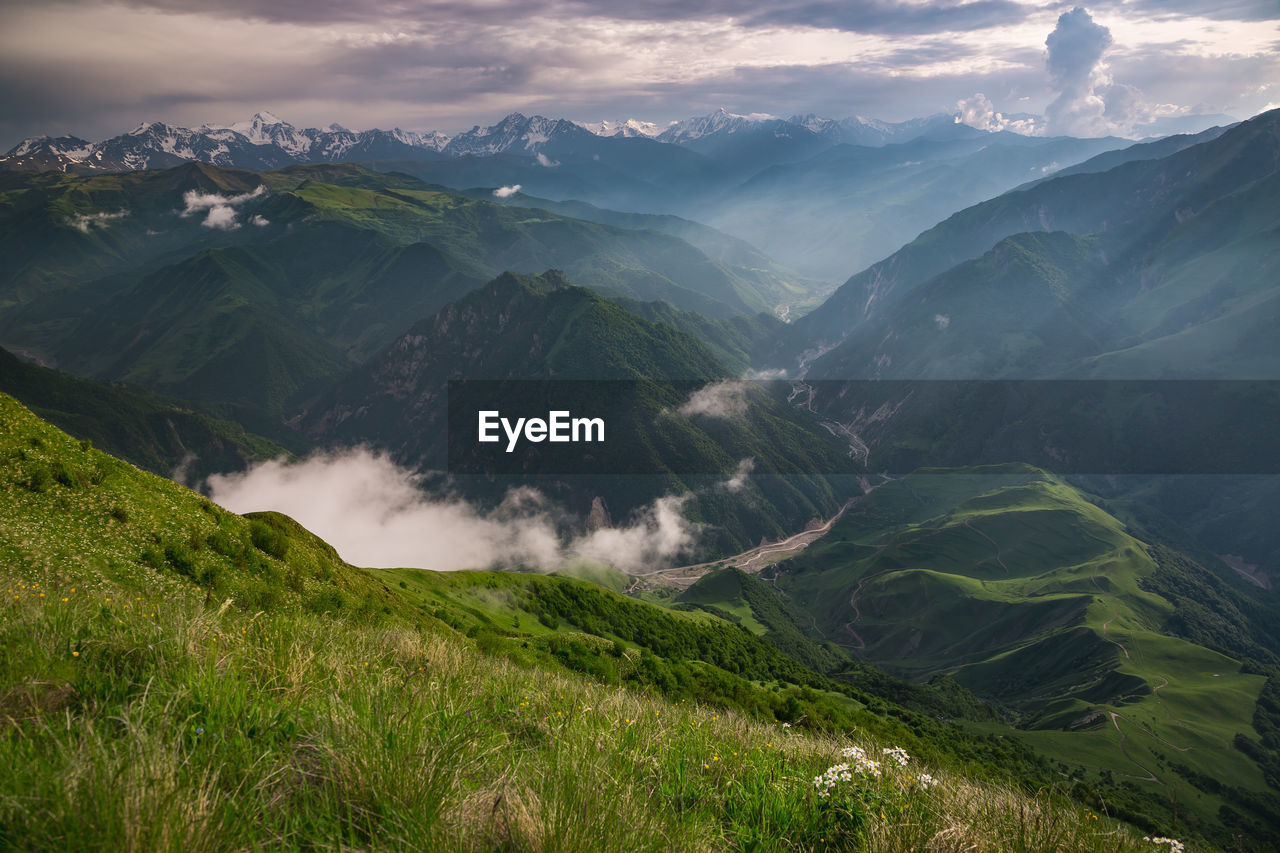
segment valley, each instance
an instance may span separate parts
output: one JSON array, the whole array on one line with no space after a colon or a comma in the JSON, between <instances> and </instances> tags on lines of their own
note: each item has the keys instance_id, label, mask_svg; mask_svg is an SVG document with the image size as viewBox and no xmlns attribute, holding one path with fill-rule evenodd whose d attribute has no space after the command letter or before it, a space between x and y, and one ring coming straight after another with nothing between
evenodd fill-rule
<instances>
[{"instance_id":1,"label":"valley","mask_svg":"<svg viewBox=\"0 0 1280 853\"><path fill-rule=\"evenodd\" d=\"M1058 94L1041 115L981 111L981 92L951 110L893 121L724 109L671 121L577 121L534 113L552 101L529 99L469 131L356 130L296 125L261 110L246 122L146 123L100 140L33 135L0 155L0 758L15 770L0 787L0 845L16 849L1149 850L1183 838L1192 850L1264 851L1280 846L1280 109L1155 114L1100 63L1111 33L1080 8L1055 16L1060 27L1108 33L1086 75L1109 111L1086 129L1061 110L1075 77L1050 64ZM346 35L375 52L401 35ZM523 86L537 76L525 68L490 68ZM1113 119L1124 104L1149 110L1143 121Z\"/></svg>"}]
</instances>

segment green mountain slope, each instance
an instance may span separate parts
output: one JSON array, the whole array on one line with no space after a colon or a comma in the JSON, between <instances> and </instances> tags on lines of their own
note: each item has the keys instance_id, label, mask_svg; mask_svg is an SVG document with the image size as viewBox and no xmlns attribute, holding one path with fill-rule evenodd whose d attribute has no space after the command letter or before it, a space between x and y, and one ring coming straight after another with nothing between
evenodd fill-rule
<instances>
[{"instance_id":1,"label":"green mountain slope","mask_svg":"<svg viewBox=\"0 0 1280 853\"><path fill-rule=\"evenodd\" d=\"M629 380L641 383L636 396L615 397L601 381L594 411L612 426L607 446L593 454L599 465L589 474L564 475L564 470L525 470L525 474L545 474L534 484L584 515L595 497L602 497L619 520L663 495L693 493L685 512L694 520L708 523L707 546L715 553L733 552L766 536L773 538L837 510L844 487L825 476L847 468L842 446L820 426L785 402L785 388L742 387L743 414L723 419L678 413L697 385L728 378L728 371L690 334L643 319L589 291L569 285L559 273L536 278L507 274L415 326L370 363L349 375L308 411L300 426L315 440L328 444L369 443L389 449L398 461L418 470L443 469L450 460L446 448L448 380ZM745 459L753 459L754 474L739 493L723 486ZM663 380L694 380L687 389ZM623 469L652 476L617 477Z\"/></svg>"},{"instance_id":2,"label":"green mountain slope","mask_svg":"<svg viewBox=\"0 0 1280 853\"><path fill-rule=\"evenodd\" d=\"M761 313L752 317L742 316L719 318L679 310L664 302L643 302L616 297L616 302L632 314L655 323L660 323L688 334L704 344L720 363L732 372L741 375L748 374L753 366L761 361L779 335L783 334L785 327L782 321L769 314Z\"/></svg>"},{"instance_id":3,"label":"green mountain slope","mask_svg":"<svg viewBox=\"0 0 1280 853\"><path fill-rule=\"evenodd\" d=\"M1132 792L1128 807L1151 814L1176 799L1181 819L1221 838L1229 837L1239 814L1274 833L1280 802L1266 749L1258 744L1270 728L1261 698L1276 648L1259 651L1274 636L1267 605L1249 604L1229 588L1209 597L1202 590L1223 588L1212 574L1175 554L1135 539L1120 522L1060 480L1035 469L1012 467L920 473L880 486L837 521L830 534L800 555L777 566L774 583L792 605L812 617L822 637L892 671L918 679L945 673L978 694L1019 709L1024 740L1053 755L1089 766L1087 778ZM1229 629L1231 613L1253 612L1260 630L1249 632L1249 621Z\"/></svg>"},{"instance_id":4,"label":"green mountain slope","mask_svg":"<svg viewBox=\"0 0 1280 853\"><path fill-rule=\"evenodd\" d=\"M529 273L561 267L582 284L632 298L656 299L723 318L775 308L783 282L711 258L678 237L649 230L631 230L458 196L404 175L382 175L348 165L299 166L261 174L190 164L172 170L86 177L8 173L0 183L0 340L82 375L125 380L179 396L249 405L280 415L400 335L416 319L427 316L506 269Z\"/></svg>"},{"instance_id":5,"label":"green mountain slope","mask_svg":"<svg viewBox=\"0 0 1280 853\"><path fill-rule=\"evenodd\" d=\"M942 832L982 846L1084 850L1140 850L1137 833L1045 789L1034 800L1007 781L1009 774L1037 786L1048 767L1005 739L982 736L852 692L824 691L793 683L759 684L701 658L700 637L721 664L807 680L817 678L748 633L706 615L670 614L584 583L560 578L360 570L346 564L325 544L283 516L227 514L198 495L83 446L0 395L0 451L9 461L0 480L0 540L6 595L0 618L6 653L0 668L0 751L11 768L1 784L0 827L6 847L65 850L85 843L193 848L341 843L374 847L552 846L572 850L745 846L766 850L827 844L912 847ZM912 753L910 768L818 798L810 780L833 762L855 727L864 750L904 744ZM706 697L720 707L656 699L615 685ZM1022 804L1026 822L1007 828L986 819L1012 802ZM524 632L495 622L528 607L540 627ZM771 699L781 713L803 712L791 730L777 727ZM924 768L944 780L936 790L912 780ZM447 625L471 626L465 640Z\"/></svg>"},{"instance_id":6,"label":"green mountain slope","mask_svg":"<svg viewBox=\"0 0 1280 853\"><path fill-rule=\"evenodd\" d=\"M218 418L153 394L84 379L23 362L6 351L0 349L0 390L13 396L37 414L79 438L151 472L167 476L177 471L197 482L212 473L241 470L253 461L289 456L291 451L302 452L307 445L300 435L281 436L290 443L288 448L264 437L249 433L238 423Z\"/></svg>"}]
</instances>

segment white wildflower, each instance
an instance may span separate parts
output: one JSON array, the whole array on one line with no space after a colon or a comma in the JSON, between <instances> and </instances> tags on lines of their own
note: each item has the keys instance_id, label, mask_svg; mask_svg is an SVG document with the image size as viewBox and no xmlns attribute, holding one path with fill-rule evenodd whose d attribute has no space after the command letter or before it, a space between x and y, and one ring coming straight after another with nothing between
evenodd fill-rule
<instances>
[{"instance_id":1,"label":"white wildflower","mask_svg":"<svg viewBox=\"0 0 1280 853\"><path fill-rule=\"evenodd\" d=\"M899 766L906 766L909 760L909 756L904 749L897 747L891 748L883 748L882 752L887 757L897 762Z\"/></svg>"}]
</instances>

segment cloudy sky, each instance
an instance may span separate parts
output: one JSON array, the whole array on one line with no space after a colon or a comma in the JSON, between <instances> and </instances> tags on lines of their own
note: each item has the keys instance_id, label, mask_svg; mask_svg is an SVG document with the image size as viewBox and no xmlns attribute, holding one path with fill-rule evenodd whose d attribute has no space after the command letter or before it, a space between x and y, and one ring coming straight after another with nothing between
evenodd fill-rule
<instances>
[{"instance_id":1,"label":"cloudy sky","mask_svg":"<svg viewBox=\"0 0 1280 853\"><path fill-rule=\"evenodd\" d=\"M1046 115L1050 131L1090 134L1129 131L1152 116L1209 111L1244 118L1280 104L1280 3L1275 0L1098 0L1075 12L1075 4L989 0L370 0L138 0L114 4L81 0L1 0L0 13L0 151L33 134L74 134L94 140L126 131L146 119L186 125L230 123L265 108L298 125L461 130L519 111L589 121L630 117L663 122L726 107L732 111L874 117L891 120L960 109L971 123L996 127L1018 112Z\"/></svg>"}]
</instances>

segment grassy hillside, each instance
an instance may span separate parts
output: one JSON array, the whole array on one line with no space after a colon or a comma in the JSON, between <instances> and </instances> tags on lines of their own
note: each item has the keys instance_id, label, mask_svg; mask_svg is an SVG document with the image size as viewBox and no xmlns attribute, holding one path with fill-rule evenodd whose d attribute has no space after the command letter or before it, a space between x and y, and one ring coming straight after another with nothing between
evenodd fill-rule
<instances>
[{"instance_id":1,"label":"grassy hillside","mask_svg":"<svg viewBox=\"0 0 1280 853\"><path fill-rule=\"evenodd\" d=\"M1223 841L1243 827L1273 837L1280 803L1269 779L1270 762L1256 746L1270 726L1258 716L1268 669L1250 661L1247 647L1226 639L1249 627L1246 620L1231 629L1230 615L1207 594L1199 598L1204 610L1188 609L1184 601L1205 583L1173 557L1134 538L1118 521L1061 481L1034 469L1007 466L982 473L926 472L881 486L838 521L827 537L776 569L775 585L814 619L823 637L889 669L918 679L945 672L974 692L1020 710L1022 738L1047 754L1079 762L1088 768L1084 778L1109 791L1134 812L1170 817L1175 807L1181 821Z\"/></svg>"},{"instance_id":2,"label":"grassy hillside","mask_svg":"<svg viewBox=\"0 0 1280 853\"><path fill-rule=\"evenodd\" d=\"M647 850L688 849L870 849L1147 850L1135 831L1047 789L1028 789L922 765L915 754L901 767L874 733L912 735L897 717L850 710L878 726L821 735L802 721L787 729L750 714L661 698L539 664L536 629L502 649L494 631L468 640L446 625L498 613L507 576L433 576L428 573L366 572L346 565L323 543L280 515L234 516L180 487L87 448L0 395L0 451L8 461L0 482L0 538L5 590L0 625L6 651L0 666L0 752L10 770L0 784L0 844L18 849L166 849L289 848ZM851 774L823 797L813 781L855 744L880 761L880 774ZM578 582L515 577L506 589L598 589ZM615 660L636 661L640 671L658 657L622 642ZM941 740L934 749L959 769L963 754ZM591 642L570 632L558 638L564 650ZM687 625L718 624L712 617L673 616Z\"/></svg>"}]
</instances>

